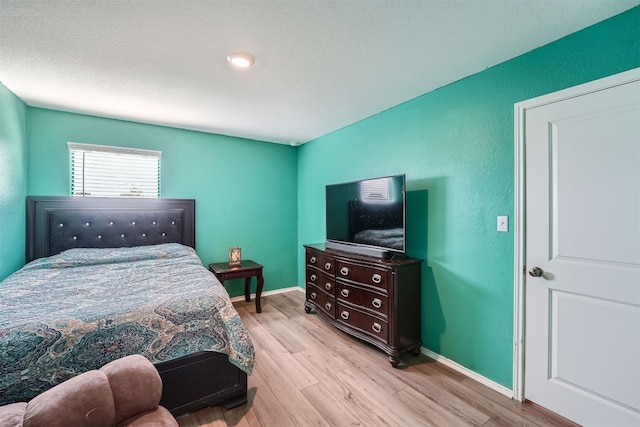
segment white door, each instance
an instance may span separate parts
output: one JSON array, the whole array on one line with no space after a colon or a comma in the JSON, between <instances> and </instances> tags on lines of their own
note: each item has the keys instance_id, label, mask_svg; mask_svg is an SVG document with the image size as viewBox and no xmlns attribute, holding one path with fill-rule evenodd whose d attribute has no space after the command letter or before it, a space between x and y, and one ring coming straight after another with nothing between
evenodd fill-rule
<instances>
[{"instance_id":1,"label":"white door","mask_svg":"<svg viewBox=\"0 0 640 427\"><path fill-rule=\"evenodd\" d=\"M524 266L525 327L524 392L526 398L586 426L640 426L640 72L635 70L632 79L620 84L603 78L600 85L583 85L583 91L560 92L558 101L546 96L548 102L526 110L524 117L525 195L524 217L525 245Z\"/></svg>"}]
</instances>

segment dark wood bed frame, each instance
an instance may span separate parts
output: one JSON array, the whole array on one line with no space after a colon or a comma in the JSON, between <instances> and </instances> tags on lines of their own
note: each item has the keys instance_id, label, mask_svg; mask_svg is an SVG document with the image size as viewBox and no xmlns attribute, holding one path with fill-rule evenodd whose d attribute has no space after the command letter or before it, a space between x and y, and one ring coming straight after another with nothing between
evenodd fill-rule
<instances>
[{"instance_id":1,"label":"dark wood bed frame","mask_svg":"<svg viewBox=\"0 0 640 427\"><path fill-rule=\"evenodd\" d=\"M31 197L27 197L27 232L26 253L27 261L57 254L64 250L77 247L100 248L141 246L165 243L179 243L195 248L195 199L82 198L78 197ZM175 416L191 412L207 406L221 406L228 409L247 402L247 374L229 362L227 354L204 351L168 361L155 364L163 381L163 395L160 403Z\"/></svg>"}]
</instances>

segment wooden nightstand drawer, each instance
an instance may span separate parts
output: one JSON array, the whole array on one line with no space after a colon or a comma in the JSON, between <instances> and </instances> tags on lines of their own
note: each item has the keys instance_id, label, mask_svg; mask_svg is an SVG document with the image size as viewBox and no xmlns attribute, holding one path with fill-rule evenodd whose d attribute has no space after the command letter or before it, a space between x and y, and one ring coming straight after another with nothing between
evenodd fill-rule
<instances>
[{"instance_id":1,"label":"wooden nightstand drawer","mask_svg":"<svg viewBox=\"0 0 640 427\"><path fill-rule=\"evenodd\" d=\"M339 303L337 303L337 313L336 317L338 321L362 332L366 334L374 337L386 343L388 342L388 324L387 322L376 317L358 310Z\"/></svg>"},{"instance_id":2,"label":"wooden nightstand drawer","mask_svg":"<svg viewBox=\"0 0 640 427\"><path fill-rule=\"evenodd\" d=\"M354 305L357 305L367 309L382 317L387 318L389 313L388 306L388 298L386 294L378 293L352 286L337 281L336 286L336 298Z\"/></svg>"},{"instance_id":3,"label":"wooden nightstand drawer","mask_svg":"<svg viewBox=\"0 0 640 427\"><path fill-rule=\"evenodd\" d=\"M388 280L388 271L372 269L371 267L366 267L354 264L349 264L338 260L336 267L336 277L341 278L366 285L371 286L385 290L389 289Z\"/></svg>"},{"instance_id":4,"label":"wooden nightstand drawer","mask_svg":"<svg viewBox=\"0 0 640 427\"><path fill-rule=\"evenodd\" d=\"M335 300L329 295L325 292L321 290L313 285L307 284L307 288L306 292L307 296L307 301L311 302L315 306L333 318L335 317Z\"/></svg>"}]
</instances>

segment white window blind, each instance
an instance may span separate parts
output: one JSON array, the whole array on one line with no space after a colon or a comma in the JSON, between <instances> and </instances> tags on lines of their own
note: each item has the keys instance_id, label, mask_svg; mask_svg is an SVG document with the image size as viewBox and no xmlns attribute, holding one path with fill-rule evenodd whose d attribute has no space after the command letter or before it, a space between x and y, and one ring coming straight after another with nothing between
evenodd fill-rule
<instances>
[{"instance_id":1,"label":"white window blind","mask_svg":"<svg viewBox=\"0 0 640 427\"><path fill-rule=\"evenodd\" d=\"M71 171L71 196L112 197L135 197L158 198L160 194L160 159L163 152L157 151L68 142L70 155Z\"/></svg>"}]
</instances>

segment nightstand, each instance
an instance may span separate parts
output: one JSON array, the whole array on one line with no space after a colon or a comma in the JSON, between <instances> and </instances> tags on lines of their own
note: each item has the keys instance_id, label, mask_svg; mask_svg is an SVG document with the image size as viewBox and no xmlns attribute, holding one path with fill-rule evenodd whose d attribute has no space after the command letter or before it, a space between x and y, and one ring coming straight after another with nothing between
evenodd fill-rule
<instances>
[{"instance_id":1,"label":"nightstand","mask_svg":"<svg viewBox=\"0 0 640 427\"><path fill-rule=\"evenodd\" d=\"M241 265L239 266L230 266L228 262L209 263L209 269L218 279L224 286L224 280L228 280L240 278L245 278L245 300L250 303L250 283L253 276L257 277L256 298L256 312L261 314L261 297L264 281L262 272L263 266L251 260L242 260Z\"/></svg>"}]
</instances>

